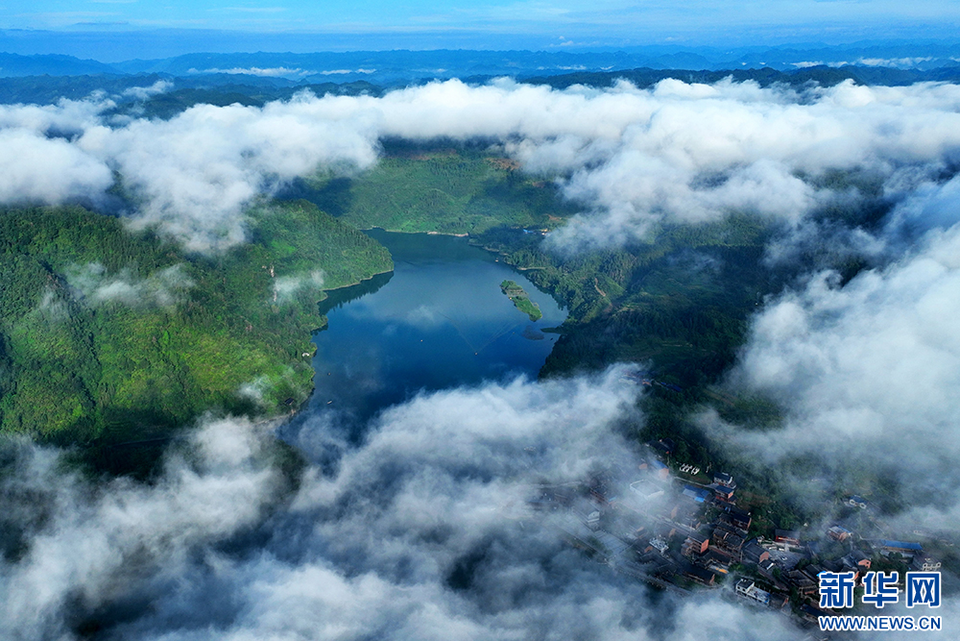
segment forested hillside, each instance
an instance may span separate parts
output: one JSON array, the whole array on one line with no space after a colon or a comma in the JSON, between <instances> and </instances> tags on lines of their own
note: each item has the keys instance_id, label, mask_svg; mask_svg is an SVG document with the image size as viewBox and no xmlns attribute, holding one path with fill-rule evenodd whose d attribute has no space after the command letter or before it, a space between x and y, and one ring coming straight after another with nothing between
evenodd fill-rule
<instances>
[{"instance_id":1,"label":"forested hillside","mask_svg":"<svg viewBox=\"0 0 960 641\"><path fill-rule=\"evenodd\" d=\"M519 172L516 162L487 153L483 147L467 147L460 145L446 147L424 146L394 141L385 145L386 155L375 167L355 178L333 178L323 173L298 181L294 194L313 200L323 209L362 229L378 227L391 231L460 234L476 234L498 226L542 229L553 228L577 209L561 202L553 183Z\"/></svg>"},{"instance_id":2,"label":"forested hillside","mask_svg":"<svg viewBox=\"0 0 960 641\"><path fill-rule=\"evenodd\" d=\"M615 248L567 254L544 245L544 231L558 227L579 209L577 204L562 200L554 183L522 173L509 161L481 148L451 144L447 146L388 145L388 156L369 171L354 178L313 177L300 182L297 194L310 198L342 220L363 228L378 227L396 231L470 234L471 241L499 253L542 288L552 292L571 312L560 339L543 372L547 374L599 368L618 361L649 361L669 379L685 387L710 382L730 363L743 338L746 317L783 276L760 264L763 248L776 228L756 217L732 214L721 223L654 228L646 241Z\"/></svg>"},{"instance_id":3,"label":"forested hillside","mask_svg":"<svg viewBox=\"0 0 960 641\"><path fill-rule=\"evenodd\" d=\"M151 438L211 408L273 414L298 406L312 390L310 331L324 324L315 304L324 296L322 289L344 286L392 269L389 253L372 239L326 215L308 202L265 205L250 211L250 242L219 256L191 255L151 233L130 233L120 220L75 207L12 209L0 211L0 428L6 432L38 432L74 442L111 442Z\"/></svg>"},{"instance_id":4,"label":"forested hillside","mask_svg":"<svg viewBox=\"0 0 960 641\"><path fill-rule=\"evenodd\" d=\"M776 266L765 259L765 249L786 231L779 223L756 215L732 212L720 221L695 225L659 225L643 239L606 249L570 253L553 249L539 230L559 227L578 207L562 200L555 186L512 170L504 160L482 150L454 146L403 150L387 149L391 156L371 171L352 179L314 178L303 191L333 213L360 226L403 230L469 233L471 242L496 252L569 309L568 320L557 330L561 335L541 372L541 377L601 369L614 362L636 362L648 367L648 376L658 381L642 399L645 420L634 437L642 441L670 436L678 443L677 460L700 465L722 458L689 420L692 409L714 404L724 416L741 424L768 427L780 420L779 410L768 399L729 397L716 389L746 339L749 320L766 296L780 291L813 265L835 267L847 280L865 265L815 246L799 252L794 260ZM830 186L842 189L854 184L867 198L861 206L822 210L819 216L869 228L886 212L864 175L833 173L821 179L835 182ZM483 193L499 193L504 206L492 209L488 217L470 217L464 214Z\"/></svg>"},{"instance_id":5,"label":"forested hillside","mask_svg":"<svg viewBox=\"0 0 960 641\"><path fill-rule=\"evenodd\" d=\"M544 375L600 367L615 361L649 362L666 378L685 387L709 383L729 365L743 337L746 317L761 297L775 285L777 274L761 267L763 242L772 231L754 218L733 215L724 222L696 227L672 227L659 230L645 243L565 257L544 250L536 238L503 229L490 231L477 239L486 246L504 253L506 260L524 270L526 276L542 288L555 293L571 310L564 334L546 363Z\"/></svg>"}]
</instances>

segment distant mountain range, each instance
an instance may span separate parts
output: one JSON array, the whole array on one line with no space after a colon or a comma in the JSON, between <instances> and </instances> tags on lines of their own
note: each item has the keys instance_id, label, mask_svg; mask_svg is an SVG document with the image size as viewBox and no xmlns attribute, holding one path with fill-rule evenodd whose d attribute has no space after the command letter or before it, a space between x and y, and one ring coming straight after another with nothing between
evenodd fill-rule
<instances>
[{"instance_id":1,"label":"distant mountain range","mask_svg":"<svg viewBox=\"0 0 960 641\"><path fill-rule=\"evenodd\" d=\"M39 75L70 76L93 74L125 74L160 73L180 77L217 74L250 76L297 83L336 82L361 80L389 85L423 79L480 76L548 76L582 71L597 72L642 68L699 70L750 69L770 68L785 71L821 66L835 67L852 66L922 70L960 66L960 44L864 43L860 45L721 49L705 47L685 48L660 46L636 47L622 51L578 52L488 51L454 50L413 51L405 50L332 53L198 53L153 60L130 60L109 64L62 55L36 55L0 54L0 77L18 77Z\"/></svg>"},{"instance_id":2,"label":"distant mountain range","mask_svg":"<svg viewBox=\"0 0 960 641\"><path fill-rule=\"evenodd\" d=\"M811 81L830 86L848 79L866 85L903 85L921 81L960 82L960 47L918 48L911 52L898 47L853 48L791 49L728 52L740 56L723 62L719 50L675 51L664 53L662 49L638 52L558 53L519 51L400 51L302 54L280 53L191 54L158 60L134 60L109 64L62 55L34 55L0 54L0 104L27 103L50 104L62 98L81 99L103 90L117 103L116 112L167 118L197 103L261 105L270 100L285 99L306 88L317 94L379 94L388 89L437 79L460 78L468 82L484 82L499 76L558 87L580 84L605 87L622 77L643 88L670 77L689 82L714 83L730 75L737 81L753 80L765 86L777 82L797 86ZM841 58L852 58L852 64L836 62ZM901 57L864 58L868 55Z\"/></svg>"},{"instance_id":3,"label":"distant mountain range","mask_svg":"<svg viewBox=\"0 0 960 641\"><path fill-rule=\"evenodd\" d=\"M0 77L16 77L40 75L70 76L91 74L118 73L115 67L93 60L85 60L65 55L35 55L27 56L9 53L0 53Z\"/></svg>"}]
</instances>

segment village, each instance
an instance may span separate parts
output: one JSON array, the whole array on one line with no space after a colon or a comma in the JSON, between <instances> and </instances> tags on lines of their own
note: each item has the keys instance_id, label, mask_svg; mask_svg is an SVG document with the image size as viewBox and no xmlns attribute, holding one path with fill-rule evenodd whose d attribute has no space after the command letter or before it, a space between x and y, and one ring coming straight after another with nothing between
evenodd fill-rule
<instances>
[{"instance_id":1,"label":"village","mask_svg":"<svg viewBox=\"0 0 960 641\"><path fill-rule=\"evenodd\" d=\"M940 572L942 561L936 552L948 551L954 544L941 535L917 529L895 539L871 513L872 507L866 498L850 494L838 502L835 521L799 530L774 529L768 532L758 527L750 511L738 506L738 487L735 477L722 471L707 475L691 465L670 466L673 443L669 438L645 444L645 454L636 471L612 468L596 474L581 484L539 485L528 506L538 512L546 512L568 542L619 573L631 576L659 589L687 596L697 590L716 590L725 597L751 607L778 612L811 631L812 639L824 638L817 626L818 617L852 613L821 607L820 573L854 573L857 594L862 596L864 575L870 571L898 571L902 582L907 571Z\"/></svg>"}]
</instances>

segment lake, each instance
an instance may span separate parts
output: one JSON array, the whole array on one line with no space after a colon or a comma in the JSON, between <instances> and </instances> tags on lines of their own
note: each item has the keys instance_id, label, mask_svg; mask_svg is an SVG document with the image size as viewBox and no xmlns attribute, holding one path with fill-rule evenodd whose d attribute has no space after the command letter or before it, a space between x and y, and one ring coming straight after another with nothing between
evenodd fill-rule
<instances>
[{"instance_id":1,"label":"lake","mask_svg":"<svg viewBox=\"0 0 960 641\"><path fill-rule=\"evenodd\" d=\"M375 230L367 232L391 251L395 265L394 273L382 275L356 286L330 292L330 297L321 303L321 313L328 315L328 327L312 335L318 351L313 361L316 387L308 409L335 408L354 425L361 426L382 408L401 402L423 390L429 391L525 375L535 378L553 347L558 335L545 330L559 326L567 316L551 296L537 289L522 273L499 261L497 255L469 245L465 238L420 234L401 234ZM534 323L501 292L500 282L513 279L539 306L544 316Z\"/></svg>"}]
</instances>

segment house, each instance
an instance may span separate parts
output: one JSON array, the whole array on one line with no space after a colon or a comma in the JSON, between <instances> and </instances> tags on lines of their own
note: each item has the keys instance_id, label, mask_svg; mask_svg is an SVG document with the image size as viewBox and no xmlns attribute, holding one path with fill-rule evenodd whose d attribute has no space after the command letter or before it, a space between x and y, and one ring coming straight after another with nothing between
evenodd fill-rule
<instances>
[{"instance_id":1,"label":"house","mask_svg":"<svg viewBox=\"0 0 960 641\"><path fill-rule=\"evenodd\" d=\"M632 492L640 498L642 502L645 502L663 495L664 493L664 486L647 479L641 479L631 483L629 487Z\"/></svg>"},{"instance_id":2,"label":"house","mask_svg":"<svg viewBox=\"0 0 960 641\"><path fill-rule=\"evenodd\" d=\"M599 529L600 525L601 513L597 510L596 510L589 513L584 521L588 528L595 531L595 530Z\"/></svg>"},{"instance_id":3,"label":"house","mask_svg":"<svg viewBox=\"0 0 960 641\"><path fill-rule=\"evenodd\" d=\"M731 489L735 489L737 486L733 477L729 474L722 472L716 472L713 476L713 480L716 485L720 486L724 486Z\"/></svg>"},{"instance_id":4,"label":"house","mask_svg":"<svg viewBox=\"0 0 960 641\"><path fill-rule=\"evenodd\" d=\"M858 550L856 550L842 557L841 562L843 566L843 571L854 571L860 574L870 570L871 565L871 561L865 554Z\"/></svg>"},{"instance_id":5,"label":"house","mask_svg":"<svg viewBox=\"0 0 960 641\"><path fill-rule=\"evenodd\" d=\"M913 558L915 555L922 554L923 549L920 543L885 540L879 540L879 545L881 554L887 555L891 553L898 553L906 557Z\"/></svg>"},{"instance_id":6,"label":"house","mask_svg":"<svg viewBox=\"0 0 960 641\"><path fill-rule=\"evenodd\" d=\"M827 530L827 536L832 539L841 542L846 541L852 534L852 532L840 526L834 525Z\"/></svg>"},{"instance_id":7,"label":"house","mask_svg":"<svg viewBox=\"0 0 960 641\"><path fill-rule=\"evenodd\" d=\"M942 564L942 562L929 556L919 555L914 557L912 565L917 570L927 572L940 571Z\"/></svg>"},{"instance_id":8,"label":"house","mask_svg":"<svg viewBox=\"0 0 960 641\"><path fill-rule=\"evenodd\" d=\"M639 469L647 471L657 478L665 480L669 478L669 467L661 461L652 457L639 464Z\"/></svg>"},{"instance_id":9,"label":"house","mask_svg":"<svg viewBox=\"0 0 960 641\"><path fill-rule=\"evenodd\" d=\"M654 549L651 544L651 540L648 536L638 534L634 539L631 546L637 555L641 556L650 552Z\"/></svg>"},{"instance_id":10,"label":"house","mask_svg":"<svg viewBox=\"0 0 960 641\"><path fill-rule=\"evenodd\" d=\"M661 479L665 479L669 478L669 470L668 466L661 461L654 459L651 463L651 470L656 477Z\"/></svg>"},{"instance_id":11,"label":"house","mask_svg":"<svg viewBox=\"0 0 960 641\"><path fill-rule=\"evenodd\" d=\"M578 497L577 491L571 487L565 486L539 485L540 497L536 501L542 504L549 504L554 503L558 506L570 507Z\"/></svg>"},{"instance_id":12,"label":"house","mask_svg":"<svg viewBox=\"0 0 960 641\"><path fill-rule=\"evenodd\" d=\"M804 604L801 608L801 614L802 618L811 623L816 623L819 618L825 616L831 616L831 613L820 609L810 604Z\"/></svg>"},{"instance_id":13,"label":"house","mask_svg":"<svg viewBox=\"0 0 960 641\"><path fill-rule=\"evenodd\" d=\"M767 561L770 559L770 553L759 544L758 540L754 538L745 543L742 553L743 563L750 563L758 565Z\"/></svg>"},{"instance_id":14,"label":"house","mask_svg":"<svg viewBox=\"0 0 960 641\"><path fill-rule=\"evenodd\" d=\"M800 548L799 531L776 529L775 534L774 541L778 543L782 543Z\"/></svg>"},{"instance_id":15,"label":"house","mask_svg":"<svg viewBox=\"0 0 960 641\"><path fill-rule=\"evenodd\" d=\"M765 605L769 605L770 601L770 593L757 587L755 582L751 579L747 578L743 578L736 584L736 594L744 599L752 600Z\"/></svg>"},{"instance_id":16,"label":"house","mask_svg":"<svg viewBox=\"0 0 960 641\"><path fill-rule=\"evenodd\" d=\"M615 484L615 480L606 471L595 475L590 479L589 488L590 494L596 501L602 505L612 500L612 497L608 494Z\"/></svg>"},{"instance_id":17,"label":"house","mask_svg":"<svg viewBox=\"0 0 960 641\"><path fill-rule=\"evenodd\" d=\"M709 550L698 559L700 564L717 573L727 574L729 571L729 567L735 560L728 554L719 550L714 548Z\"/></svg>"},{"instance_id":18,"label":"house","mask_svg":"<svg viewBox=\"0 0 960 641\"><path fill-rule=\"evenodd\" d=\"M858 580L865 572L869 570L870 560L854 553L851 553L838 559L824 560L822 563L823 568L831 572L852 572L855 580ZM812 578L818 578L817 574L808 571Z\"/></svg>"},{"instance_id":19,"label":"house","mask_svg":"<svg viewBox=\"0 0 960 641\"><path fill-rule=\"evenodd\" d=\"M683 569L683 575L688 578L698 582L704 585L710 586L714 585L715 579L715 574L709 570L689 564Z\"/></svg>"},{"instance_id":20,"label":"house","mask_svg":"<svg viewBox=\"0 0 960 641\"><path fill-rule=\"evenodd\" d=\"M654 536L661 536L661 537L669 540L676 534L677 530L676 526L663 522L654 524L653 531Z\"/></svg>"},{"instance_id":21,"label":"house","mask_svg":"<svg viewBox=\"0 0 960 641\"><path fill-rule=\"evenodd\" d=\"M703 503L710 497L710 492L707 490L689 485L685 485L682 494L698 503Z\"/></svg>"},{"instance_id":22,"label":"house","mask_svg":"<svg viewBox=\"0 0 960 641\"><path fill-rule=\"evenodd\" d=\"M789 597L785 594L779 593L771 593L768 605L770 607L777 610L787 610L789 607Z\"/></svg>"},{"instance_id":23,"label":"house","mask_svg":"<svg viewBox=\"0 0 960 641\"><path fill-rule=\"evenodd\" d=\"M669 457L675 449L675 444L669 437L656 442L648 443L648 447L661 456L665 457Z\"/></svg>"},{"instance_id":24,"label":"house","mask_svg":"<svg viewBox=\"0 0 960 641\"><path fill-rule=\"evenodd\" d=\"M782 575L780 566L775 561L765 561L757 566L757 570L760 576L777 591L785 593L789 593L790 589L790 585L786 578ZM773 572L775 569L778 570L776 577Z\"/></svg>"},{"instance_id":25,"label":"house","mask_svg":"<svg viewBox=\"0 0 960 641\"><path fill-rule=\"evenodd\" d=\"M650 540L650 545L655 549L662 555L665 555L669 547L667 541L661 537L657 536Z\"/></svg>"},{"instance_id":26,"label":"house","mask_svg":"<svg viewBox=\"0 0 960 641\"><path fill-rule=\"evenodd\" d=\"M686 556L699 556L706 552L709 546L710 537L699 532L692 532L685 540L680 553Z\"/></svg>"},{"instance_id":27,"label":"house","mask_svg":"<svg viewBox=\"0 0 960 641\"><path fill-rule=\"evenodd\" d=\"M734 506L727 506L724 508L725 512L723 516L724 519L735 527L745 531L748 530L752 521L750 513L738 508Z\"/></svg>"},{"instance_id":28,"label":"house","mask_svg":"<svg viewBox=\"0 0 960 641\"><path fill-rule=\"evenodd\" d=\"M736 489L721 485L717 485L714 487L714 491L717 497L718 498L724 501L733 501L735 493L735 490Z\"/></svg>"},{"instance_id":29,"label":"house","mask_svg":"<svg viewBox=\"0 0 960 641\"><path fill-rule=\"evenodd\" d=\"M790 587L796 589L801 598L817 598L819 591L819 578L815 580L805 573L799 570L791 570L784 575L784 582Z\"/></svg>"},{"instance_id":30,"label":"house","mask_svg":"<svg viewBox=\"0 0 960 641\"><path fill-rule=\"evenodd\" d=\"M711 543L716 547L734 557L737 562L742 561L742 551L745 541L740 531L723 523L719 523L711 536Z\"/></svg>"},{"instance_id":31,"label":"house","mask_svg":"<svg viewBox=\"0 0 960 641\"><path fill-rule=\"evenodd\" d=\"M691 503L687 501L681 501L672 507L668 514L670 519L676 523L691 530L698 530L702 524L702 505L698 503Z\"/></svg>"},{"instance_id":32,"label":"house","mask_svg":"<svg viewBox=\"0 0 960 641\"><path fill-rule=\"evenodd\" d=\"M811 563L802 571L813 580L819 584L819 575L822 573L827 571L827 569L821 565L816 563Z\"/></svg>"}]
</instances>

